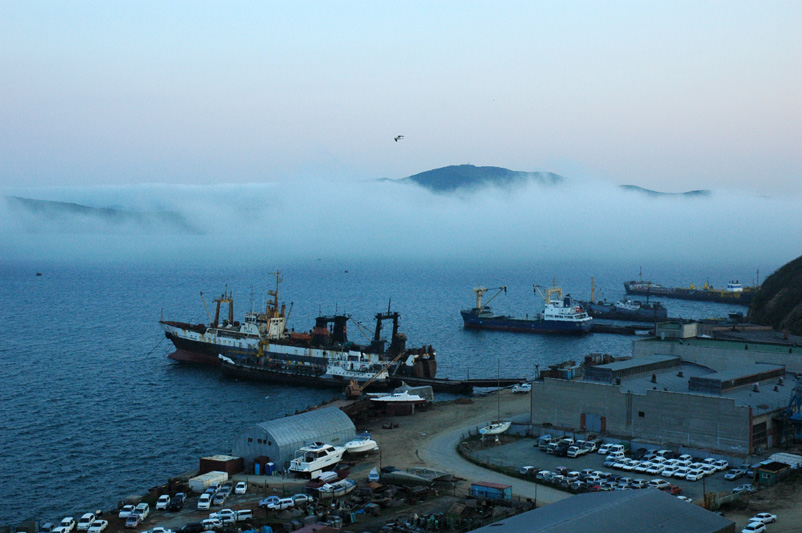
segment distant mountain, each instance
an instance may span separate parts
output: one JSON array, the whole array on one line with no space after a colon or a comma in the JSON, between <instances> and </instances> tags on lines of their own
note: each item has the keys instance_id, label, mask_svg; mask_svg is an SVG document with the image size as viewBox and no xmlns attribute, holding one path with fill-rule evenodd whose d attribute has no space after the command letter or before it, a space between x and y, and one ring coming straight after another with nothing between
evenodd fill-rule
<instances>
[{"instance_id":1,"label":"distant mountain","mask_svg":"<svg viewBox=\"0 0 802 533\"><path fill-rule=\"evenodd\" d=\"M515 171L499 167L477 167L473 165L454 165L427 171L394 181L403 182L412 182L436 192L453 192L459 190L465 190L476 189L488 186L507 186L532 182L550 185L560 184L565 180L562 176L548 172L527 172Z\"/></svg>"},{"instance_id":2,"label":"distant mountain","mask_svg":"<svg viewBox=\"0 0 802 533\"><path fill-rule=\"evenodd\" d=\"M750 307L748 317L750 321L760 324L771 325L776 331L786 331L795 335L802 335L802 255L783 266L764 280Z\"/></svg>"},{"instance_id":3,"label":"distant mountain","mask_svg":"<svg viewBox=\"0 0 802 533\"><path fill-rule=\"evenodd\" d=\"M114 208L96 208L74 203L33 199L11 196L5 198L7 205L23 228L29 232L78 233L137 233L200 234L204 233L187 221L183 214L170 211L152 211L140 212Z\"/></svg>"},{"instance_id":4,"label":"distant mountain","mask_svg":"<svg viewBox=\"0 0 802 533\"><path fill-rule=\"evenodd\" d=\"M631 191L654 197L669 197L674 196L697 197L705 197L712 196L712 192L709 190L695 190L679 193L670 193L660 192L648 189L633 185L621 185L620 188L624 190Z\"/></svg>"}]
</instances>

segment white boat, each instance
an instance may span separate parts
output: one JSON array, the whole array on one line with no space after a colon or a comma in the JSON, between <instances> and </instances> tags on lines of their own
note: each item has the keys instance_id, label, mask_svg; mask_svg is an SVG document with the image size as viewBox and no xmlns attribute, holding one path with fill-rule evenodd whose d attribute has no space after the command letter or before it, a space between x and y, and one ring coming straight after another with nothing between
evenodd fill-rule
<instances>
[{"instance_id":1,"label":"white boat","mask_svg":"<svg viewBox=\"0 0 802 533\"><path fill-rule=\"evenodd\" d=\"M380 475L378 470L374 467L374 468L370 470L368 477L368 481L371 482L378 482L380 479Z\"/></svg>"},{"instance_id":2,"label":"white boat","mask_svg":"<svg viewBox=\"0 0 802 533\"><path fill-rule=\"evenodd\" d=\"M345 496L347 494L353 491L356 487L356 482L351 479L344 479L333 483L327 483L318 489L319 494L319 498L323 500L328 499Z\"/></svg>"},{"instance_id":3,"label":"white boat","mask_svg":"<svg viewBox=\"0 0 802 533\"><path fill-rule=\"evenodd\" d=\"M522 383L516 385L512 387L512 393L521 394L525 394L531 392L532 387L531 383Z\"/></svg>"},{"instance_id":4,"label":"white boat","mask_svg":"<svg viewBox=\"0 0 802 533\"><path fill-rule=\"evenodd\" d=\"M345 448L322 443L315 443L299 449L290 463L289 471L299 474L312 476L316 473L325 468L333 466L341 461Z\"/></svg>"},{"instance_id":5,"label":"white boat","mask_svg":"<svg viewBox=\"0 0 802 533\"><path fill-rule=\"evenodd\" d=\"M417 405L426 403L426 399L416 394L410 394L407 391L382 395L377 394L375 395L370 395L370 401L383 404L413 404Z\"/></svg>"},{"instance_id":6,"label":"white boat","mask_svg":"<svg viewBox=\"0 0 802 533\"><path fill-rule=\"evenodd\" d=\"M634 302L629 299L619 300L615 305L616 309L623 311L632 312L637 312L641 306L640 302Z\"/></svg>"},{"instance_id":7,"label":"white boat","mask_svg":"<svg viewBox=\"0 0 802 533\"><path fill-rule=\"evenodd\" d=\"M490 424L479 429L479 433L484 437L486 435L497 435L503 433L508 430L511 425L511 421L495 421L490 423Z\"/></svg>"},{"instance_id":8,"label":"white boat","mask_svg":"<svg viewBox=\"0 0 802 533\"><path fill-rule=\"evenodd\" d=\"M358 435L354 440L348 442L344 445L347 453L354 455L365 453L372 451L378 450L377 442L373 439L371 433L363 433Z\"/></svg>"}]
</instances>

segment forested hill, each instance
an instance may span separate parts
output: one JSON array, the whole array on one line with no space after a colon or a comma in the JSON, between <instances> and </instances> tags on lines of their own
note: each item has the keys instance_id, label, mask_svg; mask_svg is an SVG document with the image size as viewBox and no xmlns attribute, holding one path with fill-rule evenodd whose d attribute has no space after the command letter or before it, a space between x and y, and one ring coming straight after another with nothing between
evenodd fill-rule
<instances>
[{"instance_id":1,"label":"forested hill","mask_svg":"<svg viewBox=\"0 0 802 533\"><path fill-rule=\"evenodd\" d=\"M769 325L779 331L786 331L795 335L802 335L802 255L782 267L765 279L749 310L749 320L756 323Z\"/></svg>"}]
</instances>

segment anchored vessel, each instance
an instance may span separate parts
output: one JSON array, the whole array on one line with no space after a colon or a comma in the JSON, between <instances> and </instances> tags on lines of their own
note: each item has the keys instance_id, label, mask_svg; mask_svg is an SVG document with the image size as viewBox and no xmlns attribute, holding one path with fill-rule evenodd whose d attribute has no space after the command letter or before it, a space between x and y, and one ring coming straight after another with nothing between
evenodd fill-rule
<instances>
[{"instance_id":1,"label":"anchored vessel","mask_svg":"<svg viewBox=\"0 0 802 533\"><path fill-rule=\"evenodd\" d=\"M428 379L434 378L436 373L436 354L432 347L406 348L406 335L398 331L399 314L395 312L377 313L375 335L369 345L359 345L350 341L347 336L348 315L317 316L312 333L287 333L285 305L279 306L279 291L280 277L276 272L276 289L267 293L273 298L267 305L264 313L247 312L242 325L233 321L233 299L226 293L215 301L217 305L214 321L209 327L162 320L161 324L167 337L174 343L177 349L170 357L177 360L220 365L224 374L241 379L341 388L352 380L375 389L386 388L399 379L406 377ZM392 320L392 334L389 348L381 336L383 321ZM220 305L228 303L228 320L219 322Z\"/></svg>"},{"instance_id":2,"label":"anchored vessel","mask_svg":"<svg viewBox=\"0 0 802 533\"><path fill-rule=\"evenodd\" d=\"M745 287L737 281L730 281L725 289L717 289L705 282L701 288L697 288L692 284L688 287L668 287L649 281L637 281L631 280L623 283L627 294L643 295L655 297L665 297L679 299L737 304L746 306L750 305L759 287Z\"/></svg>"},{"instance_id":3,"label":"anchored vessel","mask_svg":"<svg viewBox=\"0 0 802 533\"><path fill-rule=\"evenodd\" d=\"M544 301L543 311L531 318L517 317L493 314L488 304L482 305L482 297L489 290L499 290L486 302L488 303L502 291L506 292L506 286L493 289L479 287L472 289L477 298L476 308L460 311L466 328L499 330L536 333L581 334L589 332L592 326L592 319L579 304L572 299L570 295L563 296L562 289L558 287L554 287L541 291L539 286L534 284L535 292L540 294Z\"/></svg>"}]
</instances>

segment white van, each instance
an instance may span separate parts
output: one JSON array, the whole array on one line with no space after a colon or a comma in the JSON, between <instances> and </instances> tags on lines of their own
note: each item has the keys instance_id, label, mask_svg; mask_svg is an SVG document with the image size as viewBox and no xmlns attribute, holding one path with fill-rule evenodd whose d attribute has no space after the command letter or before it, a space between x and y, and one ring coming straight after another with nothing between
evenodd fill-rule
<instances>
[{"instance_id":1,"label":"white van","mask_svg":"<svg viewBox=\"0 0 802 533\"><path fill-rule=\"evenodd\" d=\"M251 520L253 517L253 511L249 509L244 509L246 510L240 510L236 511L236 521L240 522L243 521Z\"/></svg>"},{"instance_id":2,"label":"white van","mask_svg":"<svg viewBox=\"0 0 802 533\"><path fill-rule=\"evenodd\" d=\"M621 444L613 444L609 446L608 450L608 454L614 454L619 453L623 454L625 453L625 449L623 445Z\"/></svg>"},{"instance_id":3,"label":"white van","mask_svg":"<svg viewBox=\"0 0 802 533\"><path fill-rule=\"evenodd\" d=\"M209 510L211 505L212 500L212 496L208 493L203 493L200 497L197 506L197 510Z\"/></svg>"}]
</instances>

